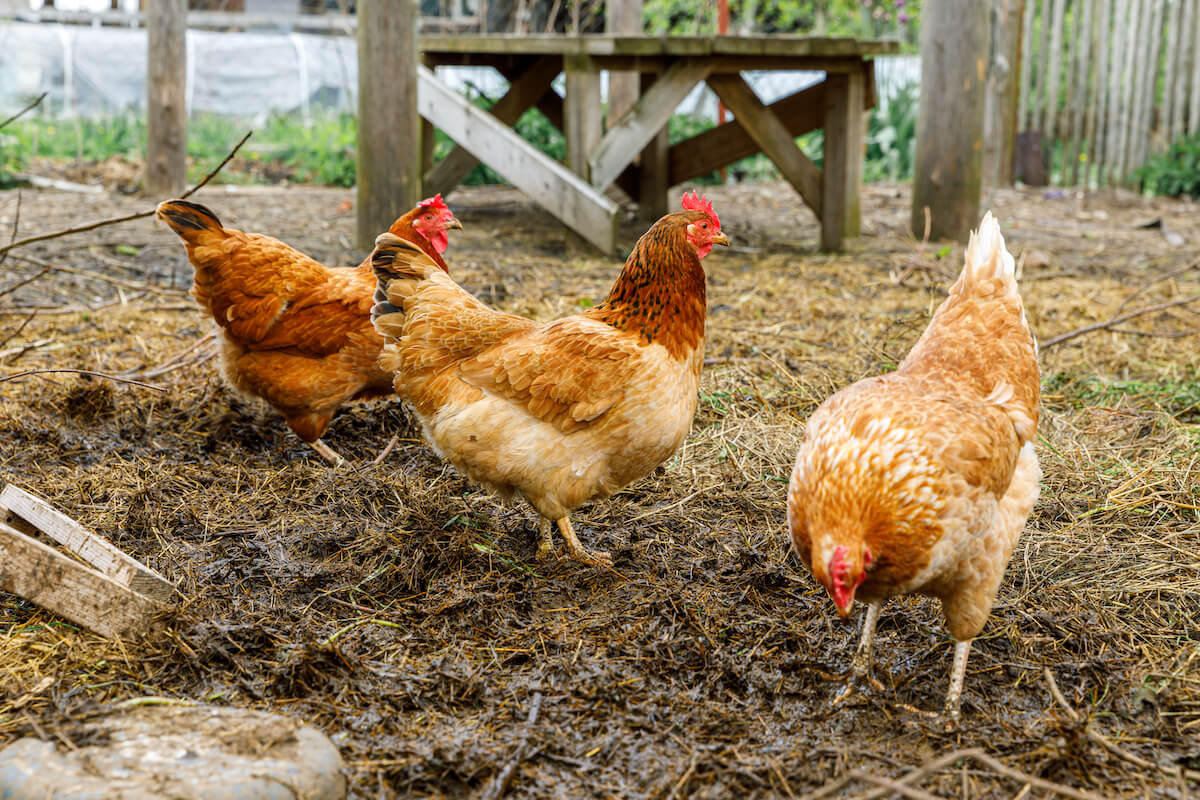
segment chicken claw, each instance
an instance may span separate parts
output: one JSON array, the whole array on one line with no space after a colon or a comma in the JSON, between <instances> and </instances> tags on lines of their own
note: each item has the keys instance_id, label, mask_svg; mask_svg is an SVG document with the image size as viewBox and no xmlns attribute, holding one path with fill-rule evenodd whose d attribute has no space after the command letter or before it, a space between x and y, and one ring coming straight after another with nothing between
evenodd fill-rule
<instances>
[{"instance_id":1,"label":"chicken claw","mask_svg":"<svg viewBox=\"0 0 1200 800\"><path fill-rule=\"evenodd\" d=\"M311 443L312 448L330 463L335 468L346 465L345 459L338 454L319 438Z\"/></svg>"},{"instance_id":2,"label":"chicken claw","mask_svg":"<svg viewBox=\"0 0 1200 800\"><path fill-rule=\"evenodd\" d=\"M553 558L555 554L555 550L552 531L553 527L551 520L541 517L539 523L539 536L536 554L536 560L543 561Z\"/></svg>"},{"instance_id":3,"label":"chicken claw","mask_svg":"<svg viewBox=\"0 0 1200 800\"><path fill-rule=\"evenodd\" d=\"M591 551L585 548L576 535L568 517L563 517L556 522L565 541L568 553L573 559L595 566L604 567L611 567L613 562L610 553L603 551Z\"/></svg>"}]
</instances>

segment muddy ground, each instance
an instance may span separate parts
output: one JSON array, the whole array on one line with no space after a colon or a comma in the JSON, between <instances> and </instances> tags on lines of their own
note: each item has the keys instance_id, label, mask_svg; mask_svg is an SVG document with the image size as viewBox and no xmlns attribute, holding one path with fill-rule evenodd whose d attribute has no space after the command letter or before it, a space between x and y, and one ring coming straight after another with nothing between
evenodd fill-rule
<instances>
[{"instance_id":1,"label":"muddy ground","mask_svg":"<svg viewBox=\"0 0 1200 800\"><path fill-rule=\"evenodd\" d=\"M734 245L709 257L709 343L700 408L687 445L651 476L574 517L584 543L615 552L614 570L534 561L534 512L483 493L431 454L398 403L379 403L343 410L324 439L355 465L332 470L267 410L230 392L207 360L144 379L164 392L63 373L0 382L0 475L38 493L179 584L181 607L163 635L118 646L0 593L0 746L24 734L70 739L75 720L106 704L149 695L283 711L317 724L342 747L355 797L457 797L482 792L505 765L519 761L506 797L885 797L880 779L899 778L949 752L978 747L996 760L966 757L912 776L908 797L1189 797L1177 770L1200 768L1200 303L1176 305L1043 348L1042 494L970 662L961 727L951 734L922 712L941 708L952 647L934 601L895 599L880 618L875 675L885 685L837 704L862 617L839 623L828 598L790 552L784 529L786 482L806 418L828 393L900 361L961 265L961 250L907 237L908 188L869 187L863 200L863 236L837 257L816 253L817 222L786 185L744 185L709 190ZM0 269L0 296L0 379L26 369L71 368L146 374L198 340L211 326L184 293L191 277L182 246L163 225L143 220L22 247ZM1200 293L1200 217L1194 204L1113 193L1078 196L1034 189L1001 191L989 199L1022 266L1030 322L1041 339ZM602 298L621 261L570 247L559 224L509 189L469 189L448 198L467 230L453 234L448 258L457 279L500 309L547 320ZM329 263L354 263L352 191L297 187L228 191L218 186L197 195L229 225L276 235ZM150 207L145 198L24 191L20 205L20 236ZM19 201L0 193L0 230L10 231ZM1080 721L1051 698L1047 667ZM396 432L402 441L379 465L370 464ZM624 247L645 228L627 218ZM540 694L536 724L525 723Z\"/></svg>"}]
</instances>

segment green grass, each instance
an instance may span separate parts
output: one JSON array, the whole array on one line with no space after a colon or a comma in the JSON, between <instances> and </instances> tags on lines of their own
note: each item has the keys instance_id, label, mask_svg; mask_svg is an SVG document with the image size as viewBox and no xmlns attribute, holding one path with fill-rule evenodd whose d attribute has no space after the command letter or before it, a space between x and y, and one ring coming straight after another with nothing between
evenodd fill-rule
<instances>
[{"instance_id":1,"label":"green grass","mask_svg":"<svg viewBox=\"0 0 1200 800\"><path fill-rule=\"evenodd\" d=\"M1112 407L1131 404L1156 408L1182 423L1200 423L1200 380L1182 380L1166 377L1150 380L1111 380L1092 375L1080 375L1060 373L1045 377L1043 384L1046 393L1069 396L1071 405L1077 408L1090 407Z\"/></svg>"},{"instance_id":2,"label":"green grass","mask_svg":"<svg viewBox=\"0 0 1200 800\"><path fill-rule=\"evenodd\" d=\"M350 187L356 180L356 118L350 114L316 114L307 124L297 116L275 115L259 126L234 163L216 179L226 183L276 183L283 181ZM120 156L137 162L143 159L147 128L143 119L132 115L108 119L62 120L35 117L21 119L0 130L0 189L17 184L15 174L27 171L34 160L41 159L88 164ZM900 180L910 177L916 108L913 98L897 98L886 115L876 109L871 113L865 173L866 180ZM198 113L188 123L189 180L197 181L227 154L251 125L234 118ZM565 159L564 135L538 110L528 110L517 122L516 131L552 159ZM738 180L776 180L778 170L761 153L730 165L727 171ZM674 144L711 128L712 122L678 114L669 123L669 140ZM821 130L799 137L798 144L820 167L823 141ZM480 164L463 181L469 185L504 183L497 173ZM435 161L445 157L454 147L453 140L438 130L434 150ZM693 181L698 184L717 183L716 172ZM490 106L491 100L479 96L473 100L481 109Z\"/></svg>"}]
</instances>

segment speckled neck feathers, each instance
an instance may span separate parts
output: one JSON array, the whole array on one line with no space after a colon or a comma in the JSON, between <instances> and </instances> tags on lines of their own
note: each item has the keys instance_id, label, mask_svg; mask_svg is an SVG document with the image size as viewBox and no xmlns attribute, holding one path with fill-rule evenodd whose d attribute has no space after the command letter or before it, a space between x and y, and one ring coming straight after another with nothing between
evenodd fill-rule
<instances>
[{"instance_id":1,"label":"speckled neck feathers","mask_svg":"<svg viewBox=\"0 0 1200 800\"><path fill-rule=\"evenodd\" d=\"M706 305L706 285L704 272L694 247L687 242L686 227L696 212L669 215L661 219L640 238L604 302L589 311L587 315L601 320L618 329L638 333L646 344L662 344L675 359L686 358L699 346L704 336Z\"/></svg>"}]
</instances>

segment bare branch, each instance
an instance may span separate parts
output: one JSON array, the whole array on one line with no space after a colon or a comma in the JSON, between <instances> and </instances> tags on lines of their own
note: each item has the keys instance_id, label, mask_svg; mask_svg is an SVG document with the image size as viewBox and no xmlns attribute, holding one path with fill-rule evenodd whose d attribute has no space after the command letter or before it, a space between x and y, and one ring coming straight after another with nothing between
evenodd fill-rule
<instances>
[{"instance_id":1,"label":"bare branch","mask_svg":"<svg viewBox=\"0 0 1200 800\"><path fill-rule=\"evenodd\" d=\"M1200 301L1200 294L1188 297L1144 307L1116 317L1104 322L1096 323L1057 335L1039 343L1039 349L1044 350L1080 336L1100 330L1110 329L1122 323L1134 318L1170 308L1189 304Z\"/></svg>"},{"instance_id":2,"label":"bare branch","mask_svg":"<svg viewBox=\"0 0 1200 800\"><path fill-rule=\"evenodd\" d=\"M46 374L65 373L81 374L122 383L129 384L160 392L167 392L166 388L104 373L87 370L64 368L55 368L53 369L36 369L24 371L5 376L0 376L0 383L6 382L29 376Z\"/></svg>"},{"instance_id":3,"label":"bare branch","mask_svg":"<svg viewBox=\"0 0 1200 800\"><path fill-rule=\"evenodd\" d=\"M49 92L44 92L30 103L15 114L0 123L0 130L37 106L43 101Z\"/></svg>"},{"instance_id":4,"label":"bare branch","mask_svg":"<svg viewBox=\"0 0 1200 800\"><path fill-rule=\"evenodd\" d=\"M149 210L114 218L106 219L67 229L25 238L0 248L0 255L6 254L10 250L36 242L57 238L98 228L152 216L156 212L154 208ZM220 164L210 172L197 184L182 195L179 199L185 199L193 194L209 182L234 156L251 136L253 131L249 131L230 152Z\"/></svg>"}]
</instances>

